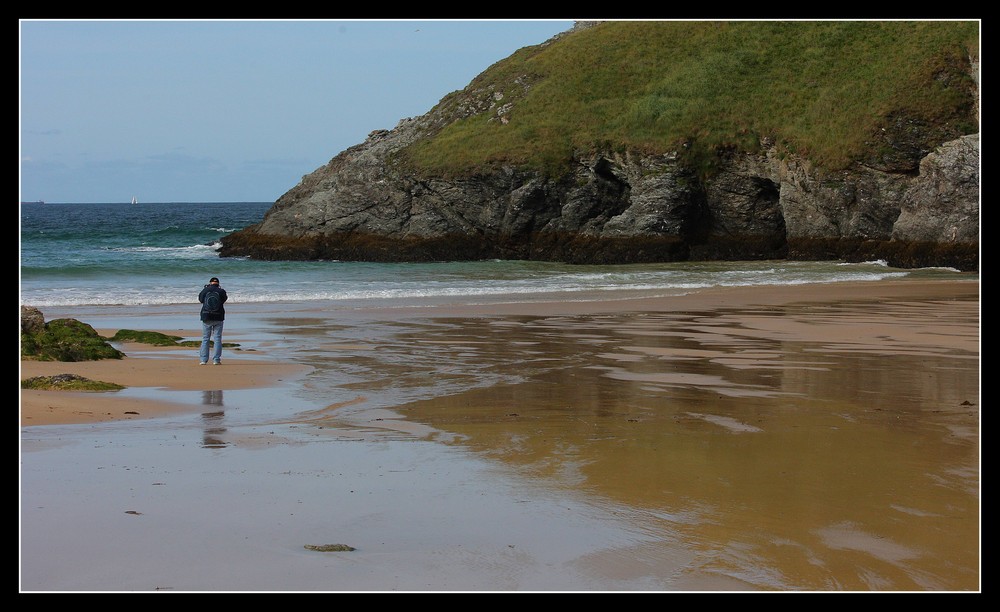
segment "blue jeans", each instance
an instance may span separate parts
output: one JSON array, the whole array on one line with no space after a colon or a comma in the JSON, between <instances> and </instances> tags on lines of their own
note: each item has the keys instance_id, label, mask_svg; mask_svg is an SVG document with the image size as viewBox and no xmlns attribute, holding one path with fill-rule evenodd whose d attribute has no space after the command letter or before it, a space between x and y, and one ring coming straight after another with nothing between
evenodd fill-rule
<instances>
[{"instance_id":1,"label":"blue jeans","mask_svg":"<svg viewBox=\"0 0 1000 612\"><path fill-rule=\"evenodd\" d=\"M199 354L201 362L206 363L209 358L209 343L212 342L214 348L212 357L215 362L221 361L222 347L222 334L224 321L202 321L203 329L203 336Z\"/></svg>"}]
</instances>

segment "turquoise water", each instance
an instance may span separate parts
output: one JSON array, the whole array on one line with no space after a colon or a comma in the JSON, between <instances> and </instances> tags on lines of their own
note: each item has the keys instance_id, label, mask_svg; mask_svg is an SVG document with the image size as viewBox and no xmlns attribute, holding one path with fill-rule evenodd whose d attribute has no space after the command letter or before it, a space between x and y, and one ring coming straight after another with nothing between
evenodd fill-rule
<instances>
[{"instance_id":1,"label":"turquoise water","mask_svg":"<svg viewBox=\"0 0 1000 612\"><path fill-rule=\"evenodd\" d=\"M613 292L647 296L674 295L694 289L715 286L772 285L917 278L970 278L970 274L948 269L900 270L877 261L864 263L767 261L751 262L693 262L628 265L571 265L544 262L498 261L416 263L316 262L274 262L217 256L221 237L260 220L273 203L252 203L22 204L20 213L20 303L39 307L188 304L211 276L219 276L234 302L266 304L323 301L358 307L388 301L430 300L439 303L480 303L488 301L575 300L605 299Z\"/></svg>"}]
</instances>

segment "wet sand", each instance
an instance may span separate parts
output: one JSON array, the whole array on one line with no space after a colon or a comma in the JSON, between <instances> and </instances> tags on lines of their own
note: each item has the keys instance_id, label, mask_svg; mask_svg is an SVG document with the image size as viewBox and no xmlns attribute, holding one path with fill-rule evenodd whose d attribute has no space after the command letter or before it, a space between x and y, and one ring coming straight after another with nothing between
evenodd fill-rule
<instances>
[{"instance_id":1,"label":"wet sand","mask_svg":"<svg viewBox=\"0 0 1000 612\"><path fill-rule=\"evenodd\" d=\"M28 591L979 591L980 583L979 282L892 282L714 290L667 298L330 311L319 304L281 313L235 308L224 340L241 342L219 367L198 365L193 350L124 346L127 359L76 364L21 362L21 377L67 372L130 385L117 394L21 392L21 587ZM75 317L110 335L118 328L151 329L196 338L187 314L123 308L44 314ZM346 543L354 552L315 552L304 545Z\"/></svg>"}]
</instances>

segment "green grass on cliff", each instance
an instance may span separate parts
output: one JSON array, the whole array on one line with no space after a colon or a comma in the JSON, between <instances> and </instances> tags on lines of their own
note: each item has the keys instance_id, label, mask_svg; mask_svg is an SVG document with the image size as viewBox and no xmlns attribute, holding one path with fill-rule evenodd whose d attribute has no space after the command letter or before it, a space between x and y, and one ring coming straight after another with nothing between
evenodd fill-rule
<instances>
[{"instance_id":1,"label":"green grass on cliff","mask_svg":"<svg viewBox=\"0 0 1000 612\"><path fill-rule=\"evenodd\" d=\"M476 100L484 111L451 124L434 138L416 143L407 152L410 161L427 171L447 176L468 173L477 167L502 162L560 172L575 151L609 148L647 152L683 151L695 163L712 158L718 149L756 150L763 137L828 169L838 169L864 157L873 137L894 117L948 125L959 133L976 133L968 58L978 57L979 23L975 21L684 22L619 21L567 34L554 44L524 48L486 70L464 90L447 95L435 109L447 114ZM506 125L496 120L496 109L484 110L496 91L504 95L495 105L511 104Z\"/></svg>"}]
</instances>

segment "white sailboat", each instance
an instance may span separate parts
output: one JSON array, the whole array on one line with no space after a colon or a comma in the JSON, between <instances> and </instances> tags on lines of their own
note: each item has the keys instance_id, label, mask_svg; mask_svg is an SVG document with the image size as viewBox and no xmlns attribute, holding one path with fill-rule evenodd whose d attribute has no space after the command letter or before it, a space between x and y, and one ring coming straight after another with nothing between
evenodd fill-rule
<instances>
[{"instance_id":1,"label":"white sailboat","mask_svg":"<svg viewBox=\"0 0 1000 612\"><path fill-rule=\"evenodd\" d=\"M132 196L131 203L133 205L137 204L137 200L135 196Z\"/></svg>"}]
</instances>

